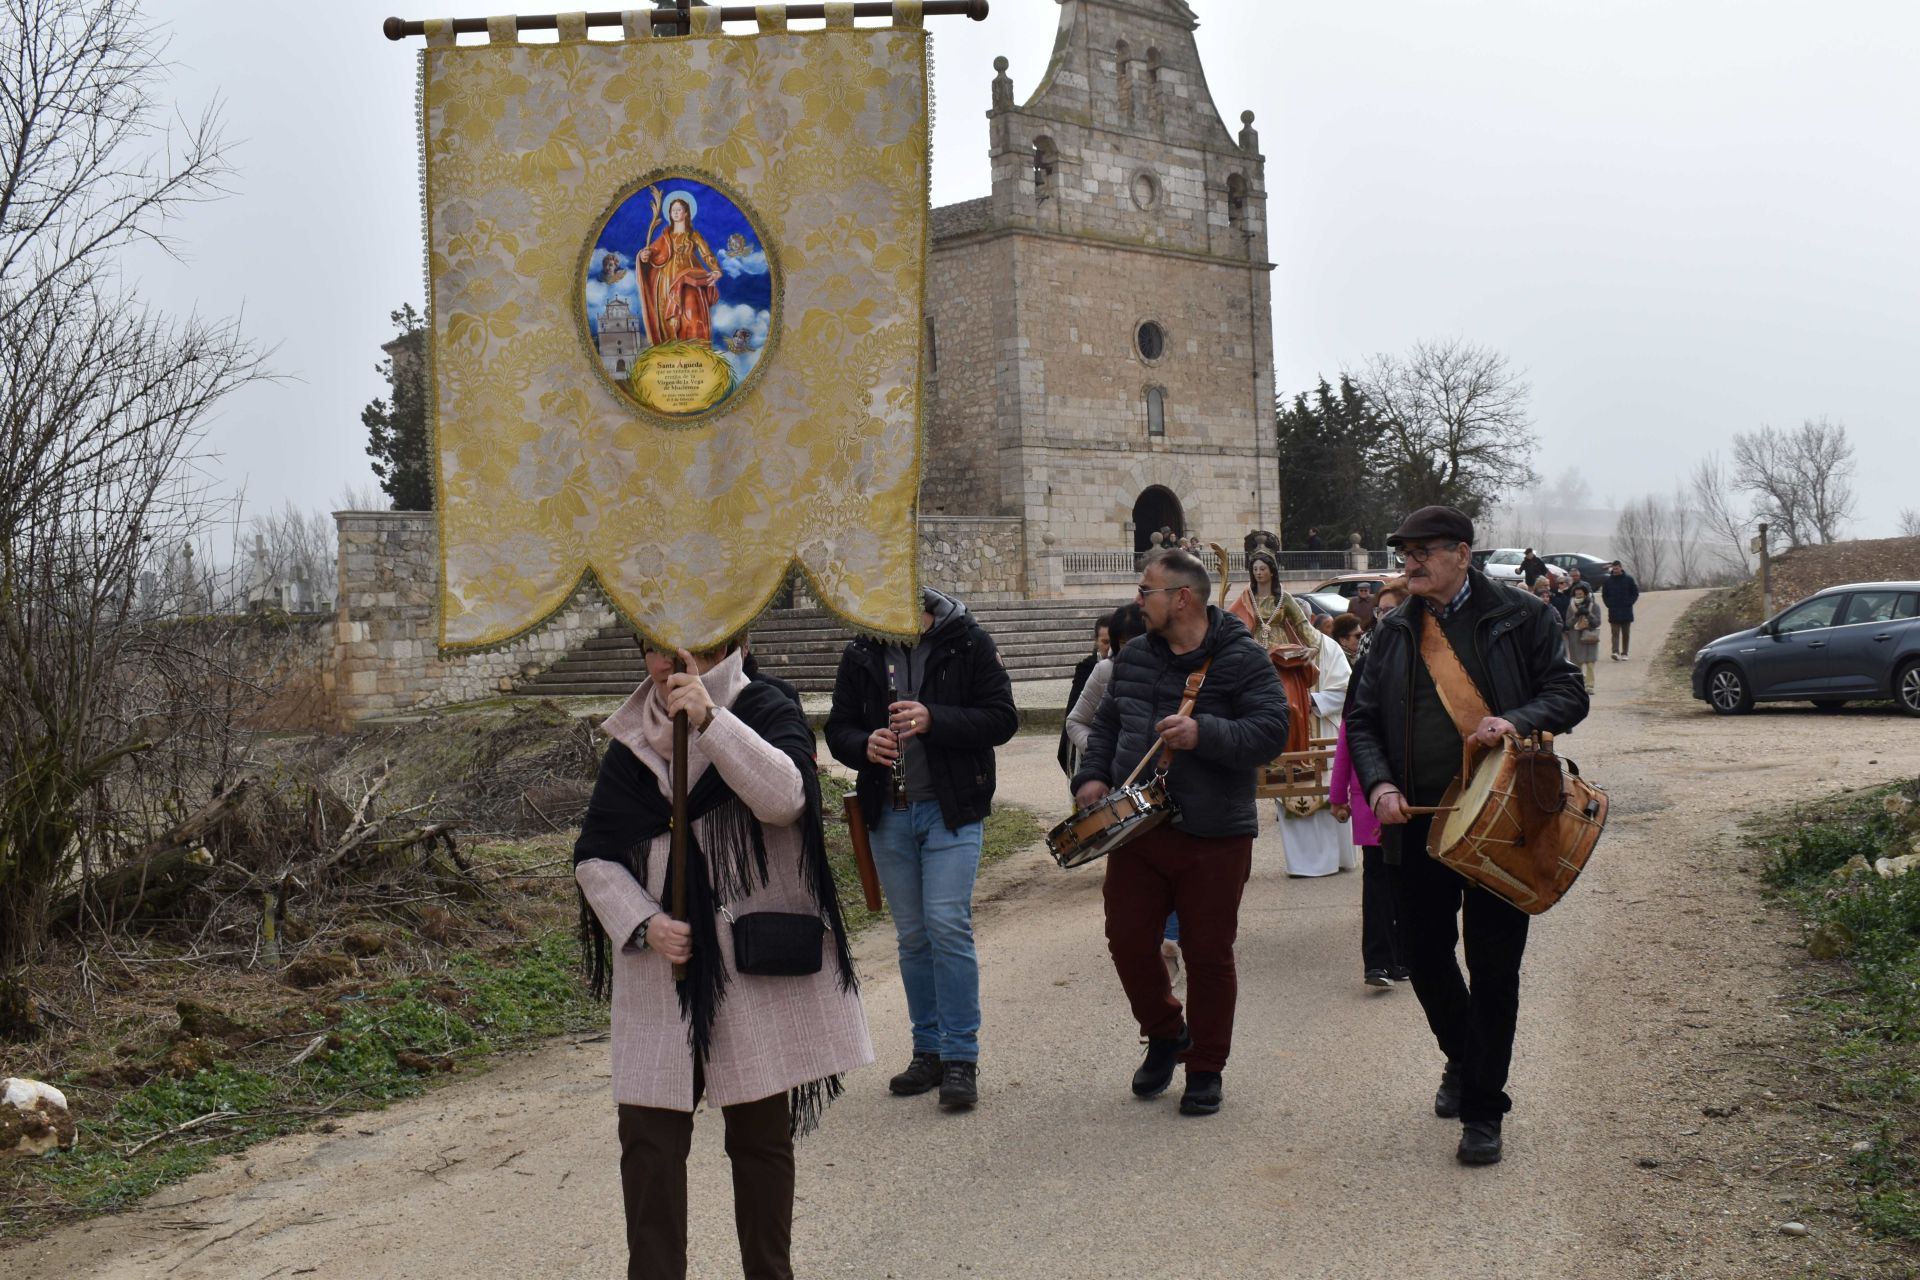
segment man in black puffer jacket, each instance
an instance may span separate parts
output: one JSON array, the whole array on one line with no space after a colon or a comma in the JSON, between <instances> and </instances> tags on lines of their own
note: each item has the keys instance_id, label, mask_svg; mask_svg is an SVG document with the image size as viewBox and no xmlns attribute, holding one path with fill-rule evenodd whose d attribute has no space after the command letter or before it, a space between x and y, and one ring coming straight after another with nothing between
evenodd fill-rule
<instances>
[{"instance_id":1,"label":"man in black puffer jacket","mask_svg":"<svg viewBox=\"0 0 1920 1280\"><path fill-rule=\"evenodd\" d=\"M1504 1090L1510 1066L1529 916L1429 857L1425 850L1432 816L1411 814L1407 808L1437 804L1460 770L1462 733L1443 701L1420 650L1425 630L1437 626L1491 714L1479 719L1471 738L1490 747L1507 735L1571 731L1589 712L1580 670L1566 659L1561 619L1543 599L1499 587L1471 566L1471 519L1453 508L1427 507L1411 514L1388 542L1401 550L1413 598L1376 627L1369 652L1349 693L1345 722L1348 749L1361 786L1381 822L1404 964L1447 1063L1435 1102L1435 1114L1463 1121L1457 1159L1466 1164L1491 1164L1502 1158L1501 1120L1512 1104ZM1472 981L1470 990L1455 959L1455 945L1463 934Z\"/></svg>"},{"instance_id":2,"label":"man in black puffer jacket","mask_svg":"<svg viewBox=\"0 0 1920 1280\"><path fill-rule=\"evenodd\" d=\"M911 1097L938 1086L941 1106L957 1110L975 1105L981 1017L978 968L971 923L972 894L982 852L983 826L995 788L994 748L1011 739L1019 724L1010 681L992 640L961 602L929 588L923 594L922 635L911 649L861 637L847 646L840 663L824 734L833 757L857 772L857 795L870 833L874 859L895 925L903 984L913 1027L913 1054L907 1069L888 1081L893 1094ZM892 801L893 764L903 760L904 808Z\"/></svg>"},{"instance_id":3,"label":"man in black puffer jacket","mask_svg":"<svg viewBox=\"0 0 1920 1280\"><path fill-rule=\"evenodd\" d=\"M1076 802L1085 807L1105 796L1147 753L1168 745L1176 751L1166 783L1180 816L1117 850L1108 859L1103 889L1110 955L1149 1048L1131 1086L1138 1097L1155 1097L1169 1087L1176 1062L1184 1060L1188 1071L1181 1113L1200 1116L1217 1112L1222 1102L1222 1073L1229 1054L1238 984L1233 949L1258 819L1254 793L1256 768L1284 750L1289 708L1269 656L1235 617L1209 605L1211 582L1205 567L1193 555L1175 550L1151 559L1141 571L1138 593L1149 631L1114 654L1111 684L1095 719L1086 753L1073 780ZM1190 1008L1175 998L1159 945L1166 916L1176 909L1179 915ZM1192 715L1178 715L1187 681L1205 663L1207 668Z\"/></svg>"}]
</instances>

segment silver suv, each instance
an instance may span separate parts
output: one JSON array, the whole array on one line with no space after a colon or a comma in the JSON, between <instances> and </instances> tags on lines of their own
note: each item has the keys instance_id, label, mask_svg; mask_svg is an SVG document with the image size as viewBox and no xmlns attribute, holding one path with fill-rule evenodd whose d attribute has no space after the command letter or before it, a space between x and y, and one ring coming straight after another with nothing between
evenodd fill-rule
<instances>
[{"instance_id":1,"label":"silver suv","mask_svg":"<svg viewBox=\"0 0 1920 1280\"><path fill-rule=\"evenodd\" d=\"M1718 638L1696 652L1692 678L1693 695L1723 715L1745 713L1758 701L1810 701L1822 709L1837 709L1850 700L1893 699L1904 712L1920 717L1920 582L1878 582L1832 586L1791 606L1758 626Z\"/></svg>"}]
</instances>

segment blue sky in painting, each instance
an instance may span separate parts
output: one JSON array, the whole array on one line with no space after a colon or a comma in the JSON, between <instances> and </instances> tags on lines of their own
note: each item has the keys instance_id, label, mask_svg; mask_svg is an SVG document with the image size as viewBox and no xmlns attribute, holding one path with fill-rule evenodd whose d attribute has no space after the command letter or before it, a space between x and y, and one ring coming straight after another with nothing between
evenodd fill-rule
<instances>
[{"instance_id":1,"label":"blue sky in painting","mask_svg":"<svg viewBox=\"0 0 1920 1280\"><path fill-rule=\"evenodd\" d=\"M763 345L770 316L772 284L763 245L749 221L724 194L694 179L669 179L656 183L663 195L663 211L670 205L675 191L686 191L697 204L693 226L728 269L718 285L721 303L714 318L754 316L758 323L741 325L754 331L754 348ZM631 269L635 254L645 243L653 208L647 187L631 195L610 217L591 255L584 296L590 332L597 337L601 312L609 296L623 296L637 307L636 281ZM616 255L629 274L611 288L600 281L600 265L608 252ZM736 232L745 237L752 250L747 256L730 261L724 257L725 245ZM729 329L716 322L716 347L721 346Z\"/></svg>"}]
</instances>

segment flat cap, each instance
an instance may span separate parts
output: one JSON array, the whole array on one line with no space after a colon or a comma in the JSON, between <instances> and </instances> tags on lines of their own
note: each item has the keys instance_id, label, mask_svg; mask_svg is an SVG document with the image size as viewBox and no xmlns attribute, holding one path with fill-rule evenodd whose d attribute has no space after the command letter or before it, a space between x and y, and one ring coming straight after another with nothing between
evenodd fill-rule
<instances>
[{"instance_id":1,"label":"flat cap","mask_svg":"<svg viewBox=\"0 0 1920 1280\"><path fill-rule=\"evenodd\" d=\"M1471 544L1474 540L1474 527L1471 519L1459 510L1445 506L1434 505L1418 509L1405 518L1399 528L1386 540L1389 546L1432 539L1443 539Z\"/></svg>"}]
</instances>

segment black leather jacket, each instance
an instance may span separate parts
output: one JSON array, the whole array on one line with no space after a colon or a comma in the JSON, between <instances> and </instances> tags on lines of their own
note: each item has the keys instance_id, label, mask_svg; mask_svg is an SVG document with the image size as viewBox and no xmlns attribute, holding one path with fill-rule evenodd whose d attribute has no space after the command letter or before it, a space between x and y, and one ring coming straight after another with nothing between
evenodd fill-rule
<instances>
[{"instance_id":1,"label":"black leather jacket","mask_svg":"<svg viewBox=\"0 0 1920 1280\"><path fill-rule=\"evenodd\" d=\"M1192 715L1200 729L1196 749L1175 754L1167 789L1181 812L1173 825L1194 836L1219 837L1258 834L1258 818L1254 802L1255 768L1279 755L1285 746L1290 710L1267 651L1254 641L1238 618L1209 605L1209 630L1199 649L1175 656L1163 638L1152 634L1135 639L1114 654L1111 682L1091 729L1088 746L1072 784L1075 791L1091 779L1116 787L1155 743L1154 725L1179 710L1187 676L1209 657L1213 658Z\"/></svg>"},{"instance_id":2,"label":"black leather jacket","mask_svg":"<svg viewBox=\"0 0 1920 1280\"><path fill-rule=\"evenodd\" d=\"M1566 660L1562 618L1543 600L1493 583L1477 570L1469 570L1473 598L1484 606L1475 630L1476 644L1494 687L1489 692L1490 709L1524 734L1542 730L1558 734L1569 732L1589 713L1589 699L1578 667ZM1344 715L1349 754L1365 795L1387 781L1409 794L1413 733L1414 664L1419 662L1419 627L1433 623L1424 604L1416 598L1397 609L1375 628L1367 657L1350 691Z\"/></svg>"},{"instance_id":3,"label":"black leather jacket","mask_svg":"<svg viewBox=\"0 0 1920 1280\"><path fill-rule=\"evenodd\" d=\"M967 613L962 613L930 631L925 641L932 646L917 699L929 708L932 724L923 737L934 791L949 831L986 818L997 782L994 749L1011 739L1019 725L1009 677L990 635ZM825 737L832 756L857 773L857 793L869 827L877 824L890 796L890 769L869 762L866 752L870 732L886 724L886 645L864 636L847 645L839 665Z\"/></svg>"}]
</instances>

